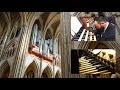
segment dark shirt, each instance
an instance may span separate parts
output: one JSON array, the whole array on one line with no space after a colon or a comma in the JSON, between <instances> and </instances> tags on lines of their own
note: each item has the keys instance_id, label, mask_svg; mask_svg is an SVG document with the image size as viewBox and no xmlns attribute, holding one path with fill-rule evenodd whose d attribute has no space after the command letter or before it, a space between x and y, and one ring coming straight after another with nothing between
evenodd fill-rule
<instances>
[{"instance_id":1,"label":"dark shirt","mask_svg":"<svg viewBox=\"0 0 120 90\"><path fill-rule=\"evenodd\" d=\"M102 33L101 41L115 41L115 33L116 29L115 25L114 25L110 23L109 24L106 30L104 30L106 31Z\"/></svg>"},{"instance_id":2,"label":"dark shirt","mask_svg":"<svg viewBox=\"0 0 120 90\"><path fill-rule=\"evenodd\" d=\"M108 22L113 23L115 25L116 25L115 18L114 16L110 16L112 17L108 17Z\"/></svg>"},{"instance_id":3,"label":"dark shirt","mask_svg":"<svg viewBox=\"0 0 120 90\"><path fill-rule=\"evenodd\" d=\"M96 29L95 35L98 42L99 41L101 40L101 35L104 30L102 29Z\"/></svg>"}]
</instances>

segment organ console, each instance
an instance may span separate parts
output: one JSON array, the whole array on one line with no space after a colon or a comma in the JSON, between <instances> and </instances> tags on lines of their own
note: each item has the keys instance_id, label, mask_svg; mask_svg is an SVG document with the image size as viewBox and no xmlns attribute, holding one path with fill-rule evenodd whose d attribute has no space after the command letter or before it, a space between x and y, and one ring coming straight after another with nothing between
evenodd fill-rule
<instances>
[{"instance_id":1,"label":"organ console","mask_svg":"<svg viewBox=\"0 0 120 90\"><path fill-rule=\"evenodd\" d=\"M91 51L87 51L83 50L84 53L83 53L82 57L79 58L80 67L79 68L80 74L114 74L116 69L115 68L115 62L112 61L112 59L108 60L104 58L101 56L100 55L102 52L103 56L107 53L105 52L103 52L101 51L96 54L92 53ZM112 54L109 54L111 58L114 57Z\"/></svg>"},{"instance_id":2,"label":"organ console","mask_svg":"<svg viewBox=\"0 0 120 90\"><path fill-rule=\"evenodd\" d=\"M94 21L93 18L89 17L90 18L86 17L82 17L81 19L83 23L83 27L81 27L77 34L71 39L74 41L96 41L96 37L94 33L92 32L95 30L95 26L93 24Z\"/></svg>"},{"instance_id":3,"label":"organ console","mask_svg":"<svg viewBox=\"0 0 120 90\"><path fill-rule=\"evenodd\" d=\"M77 34L72 38L72 41L96 41L96 37L95 34L85 29L81 28ZM91 33L93 34L90 34Z\"/></svg>"}]
</instances>

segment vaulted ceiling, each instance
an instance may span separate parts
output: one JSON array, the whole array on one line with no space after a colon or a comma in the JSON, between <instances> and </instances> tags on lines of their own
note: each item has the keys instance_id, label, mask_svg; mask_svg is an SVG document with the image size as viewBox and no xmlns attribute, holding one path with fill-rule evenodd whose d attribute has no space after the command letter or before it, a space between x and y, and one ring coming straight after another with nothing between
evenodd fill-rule
<instances>
[{"instance_id":1,"label":"vaulted ceiling","mask_svg":"<svg viewBox=\"0 0 120 90\"><path fill-rule=\"evenodd\" d=\"M36 20L37 18L40 22L40 26L43 28L40 28L44 31L46 30L47 33L47 30L50 30L52 34L54 34L59 31L56 29L61 29L57 27L61 26L59 25L60 23L60 13L56 12L0 12L0 33L1 35L4 30L1 28L5 27L6 23L7 25L10 24L11 26L11 30L16 21L18 21L20 24L22 21L22 20L26 21L30 26L29 21L32 20L33 20L33 18L37 17Z\"/></svg>"}]
</instances>

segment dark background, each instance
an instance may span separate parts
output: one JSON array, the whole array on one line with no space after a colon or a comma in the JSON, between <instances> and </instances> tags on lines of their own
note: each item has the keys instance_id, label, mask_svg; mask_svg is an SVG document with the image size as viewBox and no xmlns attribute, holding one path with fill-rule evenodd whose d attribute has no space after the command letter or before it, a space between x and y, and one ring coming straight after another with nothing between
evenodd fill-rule
<instances>
[{"instance_id":1,"label":"dark background","mask_svg":"<svg viewBox=\"0 0 120 90\"><path fill-rule=\"evenodd\" d=\"M82 53L83 50L71 50L71 74L79 74L79 58L81 57Z\"/></svg>"}]
</instances>

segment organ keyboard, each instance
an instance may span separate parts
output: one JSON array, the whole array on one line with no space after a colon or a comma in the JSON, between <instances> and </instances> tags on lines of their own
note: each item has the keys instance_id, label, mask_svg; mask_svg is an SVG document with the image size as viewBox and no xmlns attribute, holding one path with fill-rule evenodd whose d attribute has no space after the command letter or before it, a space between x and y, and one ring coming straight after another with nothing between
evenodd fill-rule
<instances>
[{"instance_id":1,"label":"organ keyboard","mask_svg":"<svg viewBox=\"0 0 120 90\"><path fill-rule=\"evenodd\" d=\"M89 36L90 40L88 41L96 41L96 36L94 35Z\"/></svg>"},{"instance_id":2,"label":"organ keyboard","mask_svg":"<svg viewBox=\"0 0 120 90\"><path fill-rule=\"evenodd\" d=\"M96 41L96 37L93 33L93 35L89 35L89 30L88 30L81 28L78 32L73 38L72 40L75 41Z\"/></svg>"}]
</instances>

